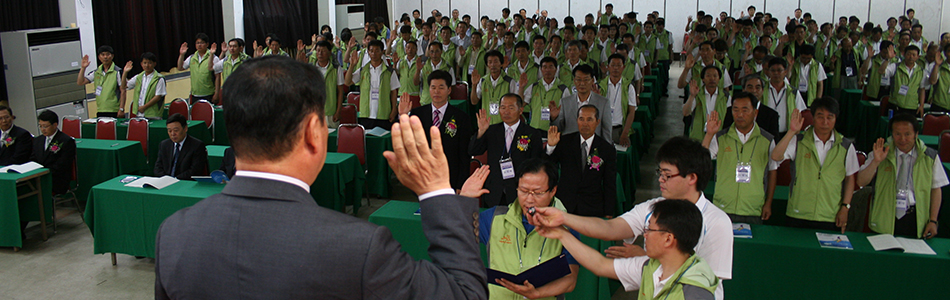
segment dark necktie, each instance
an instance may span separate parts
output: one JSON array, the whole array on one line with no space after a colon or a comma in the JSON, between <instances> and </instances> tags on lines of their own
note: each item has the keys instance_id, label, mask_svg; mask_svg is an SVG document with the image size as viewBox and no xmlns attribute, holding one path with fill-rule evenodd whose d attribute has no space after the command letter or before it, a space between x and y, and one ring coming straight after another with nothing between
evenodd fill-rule
<instances>
[{"instance_id":1,"label":"dark necktie","mask_svg":"<svg viewBox=\"0 0 950 300\"><path fill-rule=\"evenodd\" d=\"M173 163L171 170L170 176L177 177L176 171L177 163L179 157L180 149L180 144L176 142L175 147Z\"/></svg>"},{"instance_id":2,"label":"dark necktie","mask_svg":"<svg viewBox=\"0 0 950 300\"><path fill-rule=\"evenodd\" d=\"M586 141L583 141L581 145L582 161L583 165L586 166L587 166L588 156L588 149L587 151L588 146Z\"/></svg>"}]
</instances>

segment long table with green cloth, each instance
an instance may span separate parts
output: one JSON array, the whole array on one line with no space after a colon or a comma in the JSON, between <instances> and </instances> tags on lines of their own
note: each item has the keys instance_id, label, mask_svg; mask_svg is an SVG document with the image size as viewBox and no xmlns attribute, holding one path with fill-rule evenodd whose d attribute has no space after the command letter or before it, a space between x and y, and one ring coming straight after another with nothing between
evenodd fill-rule
<instances>
[{"instance_id":1,"label":"long table with green cloth","mask_svg":"<svg viewBox=\"0 0 950 300\"><path fill-rule=\"evenodd\" d=\"M211 143L206 143L209 145L213 144L216 145L230 145L230 144L226 129L223 107L219 106L214 106L214 116L213 133L214 141ZM162 118L167 120L168 116L169 108L170 103L164 106L163 114Z\"/></svg>"},{"instance_id":2,"label":"long table with green cloth","mask_svg":"<svg viewBox=\"0 0 950 300\"><path fill-rule=\"evenodd\" d=\"M393 238L401 244L401 249L417 260L430 260L427 251L430 244L423 234L421 223L421 217L413 213L419 209L419 202L395 201L390 201L381 207L369 217L369 221L375 224L386 227L391 231ZM578 276L574 291L566 295L566 299L610 299L613 291L609 288L610 284L608 279L595 276L585 268L581 267ZM581 236L581 240L586 244L602 252L615 243ZM480 245L482 261L488 268L488 260L484 245Z\"/></svg>"},{"instance_id":3,"label":"long table with green cloth","mask_svg":"<svg viewBox=\"0 0 950 300\"><path fill-rule=\"evenodd\" d=\"M77 158L76 162L78 187L75 195L81 199L86 199L91 188L96 185L122 174L142 174L147 168L144 154L140 142L136 141L116 140L76 139L76 150Z\"/></svg>"},{"instance_id":4,"label":"long table with green cloth","mask_svg":"<svg viewBox=\"0 0 950 300\"><path fill-rule=\"evenodd\" d=\"M41 221L37 194L18 200L19 195L25 195L31 192L29 187L18 187L18 181L33 180L29 177L39 176L39 191L41 192L45 218L47 223L53 222L53 217L51 184L51 176L48 169L42 168L23 174L15 173L0 173L0 247L12 247L21 248L23 243L21 233L21 222L34 221Z\"/></svg>"},{"instance_id":5,"label":"long table with green cloth","mask_svg":"<svg viewBox=\"0 0 950 300\"><path fill-rule=\"evenodd\" d=\"M145 175L151 175L153 171L152 167L157 158L160 142L169 138L167 131L165 120L153 120L149 121L148 154L148 166L145 171ZM188 121L188 135L192 136L203 141L206 145L210 145L212 141L211 133L202 121ZM127 119L116 119L116 138L119 140L126 140L128 128ZM96 137L96 123L82 123L81 129L83 138L92 139Z\"/></svg>"},{"instance_id":6,"label":"long table with green cloth","mask_svg":"<svg viewBox=\"0 0 950 300\"><path fill-rule=\"evenodd\" d=\"M935 150L938 150L939 144L939 136L924 135L920 134L922 135L918 135L918 137L926 146L931 148Z\"/></svg>"},{"instance_id":7,"label":"long table with green cloth","mask_svg":"<svg viewBox=\"0 0 950 300\"><path fill-rule=\"evenodd\" d=\"M391 134L387 134L383 136L365 135L366 147L366 168L368 171L365 177L369 194L374 194L384 198L389 197L391 191L390 176L392 172L386 160L382 155L384 151L393 150ZM328 151L333 152L337 152L337 141L338 133L335 131L328 135Z\"/></svg>"},{"instance_id":8,"label":"long table with green cloth","mask_svg":"<svg viewBox=\"0 0 950 300\"><path fill-rule=\"evenodd\" d=\"M347 205L353 205L353 214L356 215L361 205L362 194L365 178L362 167L359 163L358 159L354 154L329 152L323 168L317 178L311 186L311 195L320 206L344 212ZM224 152L229 146L212 145L207 147L208 153L209 170L215 170L219 169L223 159Z\"/></svg>"}]
</instances>

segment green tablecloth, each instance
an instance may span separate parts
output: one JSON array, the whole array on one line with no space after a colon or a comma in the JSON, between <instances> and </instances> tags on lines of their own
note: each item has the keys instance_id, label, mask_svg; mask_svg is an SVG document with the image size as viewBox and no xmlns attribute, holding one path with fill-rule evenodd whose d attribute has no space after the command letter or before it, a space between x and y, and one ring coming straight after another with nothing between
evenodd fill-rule
<instances>
[{"instance_id":1,"label":"green tablecloth","mask_svg":"<svg viewBox=\"0 0 950 300\"><path fill-rule=\"evenodd\" d=\"M618 189L623 191L626 197L625 202L626 204L633 204L635 199L636 186L639 181L639 176L640 169L639 158L640 156L637 150L635 143L632 138L631 145L626 151L617 151L617 177L619 180ZM626 210L618 210L618 214ZM625 209L627 205L624 206Z\"/></svg>"},{"instance_id":2,"label":"green tablecloth","mask_svg":"<svg viewBox=\"0 0 950 300\"><path fill-rule=\"evenodd\" d=\"M126 175L122 175L93 187L89 195L85 213L85 221L94 236L94 254L113 253L121 253L136 256L154 257L156 236L158 228L165 219L182 208L190 207L201 200L221 191L224 185L191 181L180 181L163 189L125 187L120 181Z\"/></svg>"},{"instance_id":3,"label":"green tablecloth","mask_svg":"<svg viewBox=\"0 0 950 300\"><path fill-rule=\"evenodd\" d=\"M153 167L158 154L160 142L168 138L166 124L166 120L149 121L148 163L144 175L151 175L153 172ZM211 133L202 121L188 121L188 134L203 141L206 145L210 145L212 141ZM128 119L118 119L116 126L116 136L118 140L125 140L129 126L121 124ZM82 123L82 136L91 139L96 137L96 124Z\"/></svg>"},{"instance_id":4,"label":"green tablecloth","mask_svg":"<svg viewBox=\"0 0 950 300\"><path fill-rule=\"evenodd\" d=\"M935 150L938 150L939 144L939 136L922 135L918 135L918 138L927 146Z\"/></svg>"},{"instance_id":5,"label":"green tablecloth","mask_svg":"<svg viewBox=\"0 0 950 300\"><path fill-rule=\"evenodd\" d=\"M857 137L861 116L859 113L859 107L863 93L863 91L859 89L846 89L840 91L839 105L841 109L841 113L837 118L836 129L847 137Z\"/></svg>"},{"instance_id":6,"label":"green tablecloth","mask_svg":"<svg viewBox=\"0 0 950 300\"><path fill-rule=\"evenodd\" d=\"M75 195L81 199L86 199L91 188L96 185L122 174L142 174L147 168L144 154L139 141L82 139L76 139L78 188Z\"/></svg>"},{"instance_id":7,"label":"green tablecloth","mask_svg":"<svg viewBox=\"0 0 950 300\"><path fill-rule=\"evenodd\" d=\"M862 151L871 151L874 143L878 137L882 137L879 132L879 128L877 122L880 116L879 106L878 106L871 102L862 100L858 102L855 112L855 117L849 120L855 128L853 132L857 138L856 141L856 149Z\"/></svg>"},{"instance_id":8,"label":"green tablecloth","mask_svg":"<svg viewBox=\"0 0 950 300\"><path fill-rule=\"evenodd\" d=\"M225 150L231 146L212 145L208 145L210 146L206 146L208 154L209 173L211 171L217 170L220 168L223 158Z\"/></svg>"},{"instance_id":9,"label":"green tablecloth","mask_svg":"<svg viewBox=\"0 0 950 300\"><path fill-rule=\"evenodd\" d=\"M926 241L938 255L932 256L900 253L893 251L875 252L866 239L870 234L855 232L846 233L855 250L826 249L819 246L814 230L761 225L752 225L753 239L735 239L733 258L733 278L725 282L725 290L729 299L946 299L947 272L950 268L950 240L937 238Z\"/></svg>"},{"instance_id":10,"label":"green tablecloth","mask_svg":"<svg viewBox=\"0 0 950 300\"><path fill-rule=\"evenodd\" d=\"M366 175L366 182L369 194L374 194L384 198L389 197L391 188L389 178L390 180L391 170L382 154L385 150L392 150L391 134L387 134L381 137L370 135L365 135L366 145L366 168L368 172ZM333 152L337 151L337 132L329 133L328 142L328 151Z\"/></svg>"},{"instance_id":11,"label":"green tablecloth","mask_svg":"<svg viewBox=\"0 0 950 300\"><path fill-rule=\"evenodd\" d=\"M39 210L36 194L18 201L18 195L31 192L28 188L17 188L17 181L30 176L44 172L48 172L40 177L40 187L42 193L46 220L49 225L53 220L51 181L51 177L48 169L43 168L23 174L13 173L0 173L0 247L22 247L21 228L21 221L40 221Z\"/></svg>"},{"instance_id":12,"label":"green tablecloth","mask_svg":"<svg viewBox=\"0 0 950 300\"><path fill-rule=\"evenodd\" d=\"M213 125L214 138L213 145L230 145L226 129L225 121L223 112L224 112L223 108L215 106L214 111L214 127ZM168 114L170 102L164 106L163 119L168 119ZM208 143L209 145L212 143Z\"/></svg>"}]
</instances>

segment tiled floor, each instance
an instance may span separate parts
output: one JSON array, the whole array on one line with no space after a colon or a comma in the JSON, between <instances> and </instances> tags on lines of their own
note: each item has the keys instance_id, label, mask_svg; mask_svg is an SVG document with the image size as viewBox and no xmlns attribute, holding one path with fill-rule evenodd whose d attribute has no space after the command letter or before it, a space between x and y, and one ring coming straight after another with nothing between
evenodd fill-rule
<instances>
[{"instance_id":1,"label":"tiled floor","mask_svg":"<svg viewBox=\"0 0 950 300\"><path fill-rule=\"evenodd\" d=\"M0 299L153 299L154 269L154 259L139 259L126 255L118 255L118 266L111 266L110 255L93 255L93 236L75 211L60 220L57 233L51 235L47 241L42 241L38 225L31 225L27 230L27 239L19 252L14 252L12 248L0 248ZM654 126L657 130L649 151L643 158L640 172L642 180L637 189L636 200L642 201L659 196L658 183L655 179L654 170L656 165L653 156L661 143L671 137L682 133L683 126L681 114L682 100L678 97L683 93L672 84L668 100L664 99ZM364 204L357 217L365 219L388 200L372 199L369 205ZM416 201L415 196L405 188L397 185L394 189L392 199L402 201ZM613 299L636 299L636 293L617 292ZM670 75L680 74L682 70L675 62ZM677 78L671 78L671 83L675 83Z\"/></svg>"}]
</instances>

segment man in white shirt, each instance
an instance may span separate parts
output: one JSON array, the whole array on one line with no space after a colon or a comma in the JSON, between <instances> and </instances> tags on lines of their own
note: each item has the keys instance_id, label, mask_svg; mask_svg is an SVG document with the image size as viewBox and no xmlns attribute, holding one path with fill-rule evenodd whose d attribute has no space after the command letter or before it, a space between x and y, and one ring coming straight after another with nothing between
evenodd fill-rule
<instances>
[{"instance_id":1,"label":"man in white shirt","mask_svg":"<svg viewBox=\"0 0 950 300\"><path fill-rule=\"evenodd\" d=\"M368 76L369 84L360 85L359 123L368 129L379 127L389 130L398 113L398 108L396 104L397 94L400 84L396 71L382 63L383 42L374 39L369 45L367 53L371 61L365 65L360 65L357 54L351 54L349 70L345 74L345 82L349 85L359 84L364 76ZM387 84L384 80L389 80ZM388 85L388 89L383 88Z\"/></svg>"},{"instance_id":2,"label":"man in white shirt","mask_svg":"<svg viewBox=\"0 0 950 300\"><path fill-rule=\"evenodd\" d=\"M768 90L763 92L762 103L776 111L778 115L778 136L784 136L789 128L789 122L792 111L796 109L800 111L807 109L804 100L796 89L790 88L786 76L788 63L785 59L778 57L773 57L768 64L768 71L769 79ZM794 109L789 109L789 105L794 105ZM788 102L795 101L792 103Z\"/></svg>"},{"instance_id":3,"label":"man in white shirt","mask_svg":"<svg viewBox=\"0 0 950 300\"><path fill-rule=\"evenodd\" d=\"M635 86L635 78L622 78L625 67L625 63L629 61L625 55L617 54L612 54L608 59L608 77L604 79L600 85L601 89L607 88L599 92L607 97L610 108L612 123L612 141L628 147L630 143L629 139L631 127L634 121L635 115L638 105L638 97Z\"/></svg>"}]
</instances>

